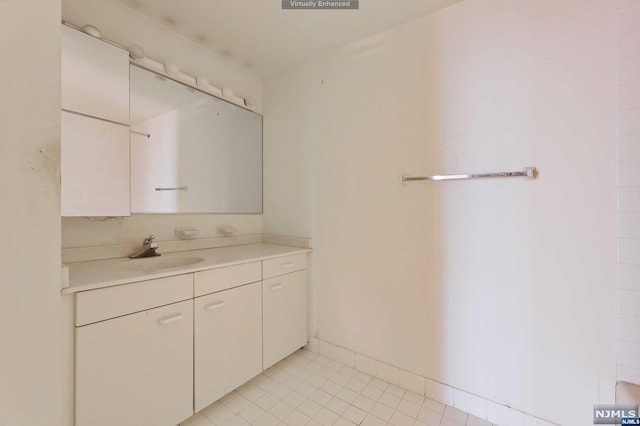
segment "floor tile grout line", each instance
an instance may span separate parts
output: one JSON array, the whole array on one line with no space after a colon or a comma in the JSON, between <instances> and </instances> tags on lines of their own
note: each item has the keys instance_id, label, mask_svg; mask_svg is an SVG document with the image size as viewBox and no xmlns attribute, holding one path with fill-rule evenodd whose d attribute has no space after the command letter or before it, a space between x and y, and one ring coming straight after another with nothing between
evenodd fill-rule
<instances>
[{"instance_id":1,"label":"floor tile grout line","mask_svg":"<svg viewBox=\"0 0 640 426\"><path fill-rule=\"evenodd\" d=\"M364 416L358 424L362 423L370 416L386 424L393 418L409 418L411 424L420 424L420 415L424 410L439 418L440 422L455 422L454 418L445 415L448 411L459 412L465 416L465 423L456 423L463 426L473 418L470 414L449 405L356 369L350 366L316 353L303 349L291 355L268 369L206 408L218 403L234 414L232 417L223 421L223 424L237 418L247 424L252 424L262 417L268 414L282 424L286 424L286 419L296 415L299 419L301 414L310 419L309 423L317 422L316 417L325 410L337 417L333 422L351 420L343 415L352 407L358 410L359 416ZM251 423L239 414L251 406L256 408L261 412ZM387 421L372 412L378 404L392 412ZM347 407L340 413L332 410L328 405L335 398ZM289 413L281 418L271 410L280 403L284 404ZM227 405L240 398L249 403L236 411ZM257 402L266 396L270 396L276 401L267 408L262 407ZM297 393L302 399L296 407L284 400ZM308 413L298 409L308 401L319 408L310 409ZM334 394L323 389L328 382L339 388ZM372 387L381 393L375 398L363 393ZM297 392L304 384L312 388L309 394ZM328 396L323 396L324 403L311 397L323 391ZM343 390L350 392L349 401L338 396ZM367 410L353 403L361 397L365 398L359 404L363 406L366 401ZM199 415L211 424L217 424L201 412L194 415ZM381 401L385 394L391 395L389 405ZM251 397L250 392L255 386L260 392ZM434 410L435 405L442 407L442 412ZM270 385L268 390L265 381L274 381ZM339 375L344 376L338 381L333 381ZM384 385L381 389L372 383ZM278 396L272 392L278 388Z\"/></svg>"},{"instance_id":2,"label":"floor tile grout line","mask_svg":"<svg viewBox=\"0 0 640 426\"><path fill-rule=\"evenodd\" d=\"M406 401L415 405L419 405L405 399L404 398L408 391L408 390L396 385L389 383L385 381L387 384L385 390L391 386L395 386L395 388L402 390L402 395L394 395L400 399L396 408L386 406L384 403L379 402L379 398L377 399L370 398L374 403L374 404L379 403L385 406L393 411L392 417L397 412L401 413L401 414L409 416L417 421L417 415L411 415L400 410L398 408L402 401ZM367 385L374 379L372 375L371 378L365 383L358 380L361 384L362 383L366 386L358 392L348 388L346 384L342 385L338 383L337 384L352 391L352 392L357 393L357 397L361 395L367 398L369 398L368 396L362 394ZM361 410L367 414L369 414L380 419L380 420L385 421L385 419L381 419L370 412L373 407L368 410ZM346 367L349 368L353 368L343 364L343 367L334 369L337 373L341 371ZM423 398L422 403L418 406L419 410L417 414L423 408L426 398ZM350 376L350 380L357 380L353 377L358 374L358 370L352 369L356 371ZM333 362L340 364L342 364L337 361L330 361L322 364L326 365ZM335 376L327 377L328 382ZM315 386L320 390L322 385L320 386ZM350 406L354 406L351 402ZM355 408L363 409L359 407ZM433 412L437 414L437 412Z\"/></svg>"}]
</instances>

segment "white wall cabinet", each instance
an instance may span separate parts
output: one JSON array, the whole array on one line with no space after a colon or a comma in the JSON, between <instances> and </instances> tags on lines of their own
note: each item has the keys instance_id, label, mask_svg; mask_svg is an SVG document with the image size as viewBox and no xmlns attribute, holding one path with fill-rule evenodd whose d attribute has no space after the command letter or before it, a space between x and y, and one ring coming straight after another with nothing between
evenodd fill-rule
<instances>
[{"instance_id":1,"label":"white wall cabinet","mask_svg":"<svg viewBox=\"0 0 640 426\"><path fill-rule=\"evenodd\" d=\"M257 282L232 289L196 298L194 304L195 325L194 346L195 411L199 411L262 372L262 296L261 283Z\"/></svg>"},{"instance_id":2,"label":"white wall cabinet","mask_svg":"<svg viewBox=\"0 0 640 426\"><path fill-rule=\"evenodd\" d=\"M305 345L308 341L307 296L307 288L306 271L300 271L268 279L263 281L263 368L266 369Z\"/></svg>"},{"instance_id":3,"label":"white wall cabinet","mask_svg":"<svg viewBox=\"0 0 640 426\"><path fill-rule=\"evenodd\" d=\"M61 149L61 216L130 216L129 151L129 127L63 111L61 127L62 140Z\"/></svg>"},{"instance_id":4,"label":"white wall cabinet","mask_svg":"<svg viewBox=\"0 0 640 426\"><path fill-rule=\"evenodd\" d=\"M192 414L193 368L193 301L189 300L76 328L76 426L152 426L174 426Z\"/></svg>"},{"instance_id":5,"label":"white wall cabinet","mask_svg":"<svg viewBox=\"0 0 640 426\"><path fill-rule=\"evenodd\" d=\"M62 91L61 95L62 109L128 125L129 121L129 53L125 50L116 47L92 36L63 25L61 32L61 41Z\"/></svg>"},{"instance_id":6,"label":"white wall cabinet","mask_svg":"<svg viewBox=\"0 0 640 426\"><path fill-rule=\"evenodd\" d=\"M129 85L129 57L128 52L81 32L62 25L62 79L61 94L62 98L61 179L61 198L62 216L130 216Z\"/></svg>"}]
</instances>

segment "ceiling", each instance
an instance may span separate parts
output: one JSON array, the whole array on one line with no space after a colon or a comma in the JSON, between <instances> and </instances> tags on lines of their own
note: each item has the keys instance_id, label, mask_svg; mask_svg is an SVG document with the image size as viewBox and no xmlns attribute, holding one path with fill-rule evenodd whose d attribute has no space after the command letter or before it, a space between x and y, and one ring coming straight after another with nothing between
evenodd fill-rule
<instances>
[{"instance_id":1,"label":"ceiling","mask_svg":"<svg viewBox=\"0 0 640 426\"><path fill-rule=\"evenodd\" d=\"M461 0L360 0L360 10L281 10L281 0L118 0L154 21L179 33L210 49L252 69L264 76L288 64L300 61L358 40L404 22L414 19Z\"/></svg>"}]
</instances>

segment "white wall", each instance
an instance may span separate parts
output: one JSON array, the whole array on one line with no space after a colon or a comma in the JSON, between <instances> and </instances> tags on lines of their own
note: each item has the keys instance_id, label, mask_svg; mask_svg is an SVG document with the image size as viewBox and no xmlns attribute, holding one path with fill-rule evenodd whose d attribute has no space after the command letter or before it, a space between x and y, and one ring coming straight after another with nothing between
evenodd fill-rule
<instances>
[{"instance_id":1,"label":"white wall","mask_svg":"<svg viewBox=\"0 0 640 426\"><path fill-rule=\"evenodd\" d=\"M617 139L618 193L618 374L618 380L640 384L640 173L640 94L640 16L640 0L620 0L618 34L618 135Z\"/></svg>"},{"instance_id":2,"label":"white wall","mask_svg":"<svg viewBox=\"0 0 640 426\"><path fill-rule=\"evenodd\" d=\"M168 28L148 19L132 9L119 2L111 0L63 0L62 18L78 25L92 24L99 28L103 36L125 46L140 44L148 56L163 62L175 62L185 73L208 78L216 87L230 87L240 96L252 97L258 104L257 111L262 112L262 80L256 73L197 44ZM108 219L66 218L62 220L62 248L118 244L138 242L150 234L155 234L159 240L175 240L174 228L180 226L196 226L202 231L201 237L217 236L216 229L218 225L232 225L239 229L239 234L253 234L262 232L262 215L226 215L218 214L182 215L136 215L129 218Z\"/></svg>"},{"instance_id":3,"label":"white wall","mask_svg":"<svg viewBox=\"0 0 640 426\"><path fill-rule=\"evenodd\" d=\"M0 424L10 426L55 426L60 424L61 347L60 343L60 194L59 190L60 142L60 2L55 0L8 0L0 2L0 51L4 60L0 72L0 178L3 183L0 187L0 220L3 225L3 243L0 248L0 408Z\"/></svg>"},{"instance_id":4,"label":"white wall","mask_svg":"<svg viewBox=\"0 0 640 426\"><path fill-rule=\"evenodd\" d=\"M469 0L352 45L337 54L289 69L265 79L265 232L311 236L314 244L314 332L322 339L491 400L563 424L591 424L592 404L613 401L615 374L615 162L614 157L615 87L615 3L596 0ZM477 181L399 184L398 175L518 170L524 166L538 166L541 176L534 183L518 179Z\"/></svg>"}]
</instances>

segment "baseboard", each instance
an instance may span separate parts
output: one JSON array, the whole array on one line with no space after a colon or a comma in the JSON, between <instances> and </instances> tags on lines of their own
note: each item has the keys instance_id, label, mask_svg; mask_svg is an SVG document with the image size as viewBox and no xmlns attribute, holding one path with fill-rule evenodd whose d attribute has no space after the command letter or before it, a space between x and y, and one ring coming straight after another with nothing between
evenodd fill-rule
<instances>
[{"instance_id":1,"label":"baseboard","mask_svg":"<svg viewBox=\"0 0 640 426\"><path fill-rule=\"evenodd\" d=\"M351 350L310 336L306 349L386 381L443 403L454 407L499 426L557 426L557 424L513 408L464 391L424 376L419 375L371 358Z\"/></svg>"}]
</instances>

